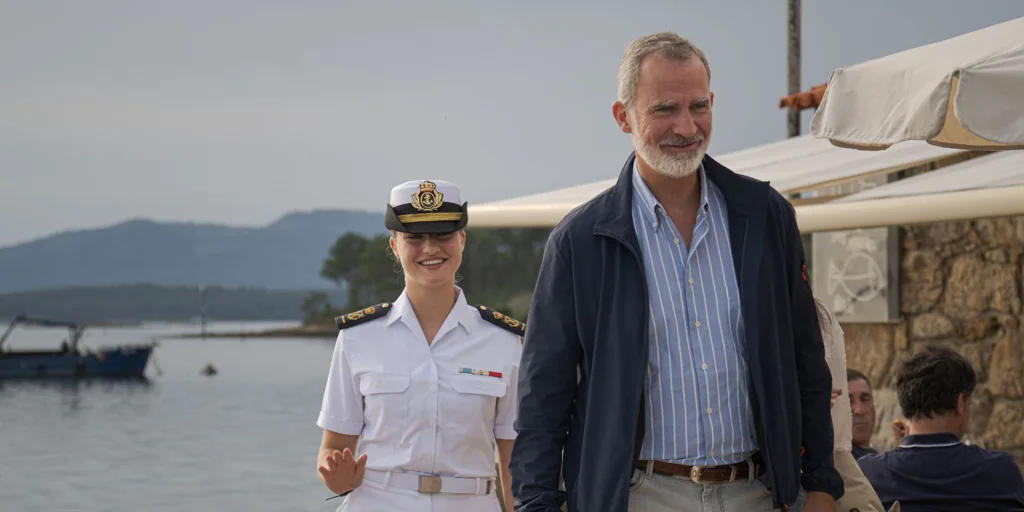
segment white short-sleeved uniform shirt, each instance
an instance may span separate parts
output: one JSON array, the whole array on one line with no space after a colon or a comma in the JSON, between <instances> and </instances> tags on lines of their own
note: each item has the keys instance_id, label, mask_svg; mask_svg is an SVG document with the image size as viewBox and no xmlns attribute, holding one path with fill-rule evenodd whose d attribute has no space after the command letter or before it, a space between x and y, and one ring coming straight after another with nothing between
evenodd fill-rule
<instances>
[{"instance_id":1,"label":"white short-sleeved uniform shirt","mask_svg":"<svg viewBox=\"0 0 1024 512\"><path fill-rule=\"evenodd\" d=\"M467 304L462 290L458 289L458 301L429 346L404 291L386 315L340 330L317 423L321 428L348 435L361 435L357 452L367 454L366 469L425 473L461 477L495 477L494 439L513 439L517 436L513 426L516 410L516 375L521 353L520 336L483 319L478 309ZM485 375L460 372L460 368L482 371Z\"/></svg>"}]
</instances>

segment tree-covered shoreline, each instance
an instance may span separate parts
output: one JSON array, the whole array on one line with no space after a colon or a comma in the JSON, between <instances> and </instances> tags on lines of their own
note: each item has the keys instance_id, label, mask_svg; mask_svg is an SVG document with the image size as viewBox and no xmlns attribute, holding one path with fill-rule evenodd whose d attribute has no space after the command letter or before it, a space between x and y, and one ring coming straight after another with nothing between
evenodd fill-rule
<instances>
[{"instance_id":1,"label":"tree-covered shoreline","mask_svg":"<svg viewBox=\"0 0 1024 512\"><path fill-rule=\"evenodd\" d=\"M462 264L457 275L458 285L463 288L470 304L483 304L525 321L548 235L552 231L548 228L496 228L492 229L469 229ZM302 306L306 325L332 325L336 316L382 302L392 301L400 295L404 285L401 269L389 248L387 235L368 237L354 233L347 233L337 239L328 252L321 270L321 276L336 285L348 284L344 300L333 302L325 292L310 293Z\"/></svg>"}]
</instances>

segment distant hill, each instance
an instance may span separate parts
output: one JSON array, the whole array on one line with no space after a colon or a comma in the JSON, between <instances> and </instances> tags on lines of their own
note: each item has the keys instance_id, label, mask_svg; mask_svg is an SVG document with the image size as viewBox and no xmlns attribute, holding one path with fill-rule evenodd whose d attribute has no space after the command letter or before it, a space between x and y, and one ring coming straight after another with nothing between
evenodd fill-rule
<instances>
[{"instance_id":1,"label":"distant hill","mask_svg":"<svg viewBox=\"0 0 1024 512\"><path fill-rule=\"evenodd\" d=\"M333 242L346 231L369 235L385 232L382 214L358 211L334 210L318 210L310 212L290 213L264 227L248 228L206 224L154 222L149 220L132 220L105 228L63 232L37 240L0 249L0 293L4 293L74 286L101 286L143 283L168 286L197 286L248 287L285 290L322 289L332 285L318 275L322 262Z\"/></svg>"},{"instance_id":2,"label":"distant hill","mask_svg":"<svg viewBox=\"0 0 1024 512\"><path fill-rule=\"evenodd\" d=\"M7 321L20 314L35 317L78 322L129 322L152 321L185 322L196 319L200 313L200 299L197 287L188 286L120 285L100 287L72 287L37 291L0 294L0 321ZM205 311L208 320L302 320L304 315L301 309L308 292L304 290L269 290L263 289L210 287L205 290ZM337 303L346 300L342 288L334 288L326 292L329 300Z\"/></svg>"}]
</instances>

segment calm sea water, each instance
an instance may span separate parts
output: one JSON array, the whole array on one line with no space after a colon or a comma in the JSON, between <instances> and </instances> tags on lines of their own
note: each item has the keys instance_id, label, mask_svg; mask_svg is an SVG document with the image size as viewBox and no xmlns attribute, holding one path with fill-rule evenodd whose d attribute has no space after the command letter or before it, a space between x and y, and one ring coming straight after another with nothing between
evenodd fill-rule
<instances>
[{"instance_id":1,"label":"calm sea water","mask_svg":"<svg viewBox=\"0 0 1024 512\"><path fill-rule=\"evenodd\" d=\"M315 459L321 432L315 424L333 349L333 339L194 339L162 340L149 364L146 381L19 382L0 381L0 511L225 511L325 511L337 508L339 500L324 501L331 493L316 480ZM195 325L146 325L138 327L88 330L81 344L95 348L103 345L144 341L176 333L198 331ZM66 332L60 329L18 329L9 341L12 347L56 347ZM237 331L241 324L220 323L207 327L211 330ZM288 324L249 322L243 327L254 330ZM209 362L220 372L209 378L199 372Z\"/></svg>"}]
</instances>

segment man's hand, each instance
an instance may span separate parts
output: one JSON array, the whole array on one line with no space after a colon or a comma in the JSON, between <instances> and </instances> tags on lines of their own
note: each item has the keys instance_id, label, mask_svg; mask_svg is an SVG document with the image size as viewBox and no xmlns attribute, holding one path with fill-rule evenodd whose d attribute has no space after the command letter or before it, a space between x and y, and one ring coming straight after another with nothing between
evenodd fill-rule
<instances>
[{"instance_id":1,"label":"man's hand","mask_svg":"<svg viewBox=\"0 0 1024 512\"><path fill-rule=\"evenodd\" d=\"M801 512L835 512L835 502L832 496L827 493L819 491L813 491L811 492L807 492L805 500L801 508Z\"/></svg>"},{"instance_id":2,"label":"man's hand","mask_svg":"<svg viewBox=\"0 0 1024 512\"><path fill-rule=\"evenodd\" d=\"M830 407L834 408L835 399L842 393L842 389L838 388L832 388L831 397L831 405Z\"/></svg>"},{"instance_id":3,"label":"man's hand","mask_svg":"<svg viewBox=\"0 0 1024 512\"><path fill-rule=\"evenodd\" d=\"M892 430L893 432L895 445L899 445L902 441L903 437L907 435L908 428L905 422L899 419L897 419L892 422Z\"/></svg>"},{"instance_id":4,"label":"man's hand","mask_svg":"<svg viewBox=\"0 0 1024 512\"><path fill-rule=\"evenodd\" d=\"M324 462L318 466L318 470L327 488L337 494L343 494L356 488L361 484L365 473L367 454L362 454L357 460L349 448L345 448L343 452L336 450L326 456Z\"/></svg>"}]
</instances>

